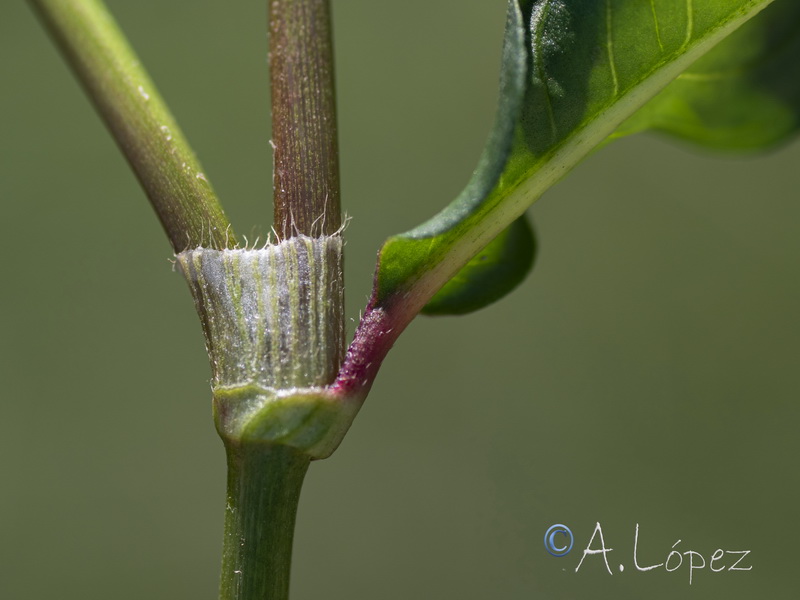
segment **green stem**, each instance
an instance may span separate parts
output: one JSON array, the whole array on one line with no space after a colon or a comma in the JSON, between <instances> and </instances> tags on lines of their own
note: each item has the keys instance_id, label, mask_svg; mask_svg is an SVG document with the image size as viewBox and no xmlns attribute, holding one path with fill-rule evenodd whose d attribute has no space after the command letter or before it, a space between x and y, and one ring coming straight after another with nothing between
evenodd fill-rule
<instances>
[{"instance_id":1,"label":"green stem","mask_svg":"<svg viewBox=\"0 0 800 600\"><path fill-rule=\"evenodd\" d=\"M226 441L228 464L228 490L226 511L220 600L286 600L288 596L293 533L301 486L310 461L308 456L287 446L253 443L242 444Z\"/></svg>"},{"instance_id":2,"label":"green stem","mask_svg":"<svg viewBox=\"0 0 800 600\"><path fill-rule=\"evenodd\" d=\"M152 82L112 17L100 0L29 0L57 42L132 167L158 215L176 253L188 248L203 246L215 248L235 247L236 240L207 176Z\"/></svg>"}]
</instances>

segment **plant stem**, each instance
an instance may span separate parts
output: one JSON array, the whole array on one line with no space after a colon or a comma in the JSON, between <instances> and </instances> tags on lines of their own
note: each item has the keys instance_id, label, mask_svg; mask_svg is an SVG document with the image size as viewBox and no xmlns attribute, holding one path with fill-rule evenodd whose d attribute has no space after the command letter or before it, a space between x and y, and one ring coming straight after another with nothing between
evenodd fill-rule
<instances>
[{"instance_id":1,"label":"plant stem","mask_svg":"<svg viewBox=\"0 0 800 600\"><path fill-rule=\"evenodd\" d=\"M268 22L270 38L270 73L272 96L272 141L274 149L274 228L283 239L302 234L312 236L331 235L341 227L339 175L331 21L329 0L270 0Z\"/></svg>"},{"instance_id":2,"label":"plant stem","mask_svg":"<svg viewBox=\"0 0 800 600\"><path fill-rule=\"evenodd\" d=\"M310 461L308 456L286 446L252 443L242 444L226 441L228 465L228 481L220 600L287 600L288 592L293 533L301 486Z\"/></svg>"},{"instance_id":3,"label":"plant stem","mask_svg":"<svg viewBox=\"0 0 800 600\"><path fill-rule=\"evenodd\" d=\"M100 0L29 0L60 47L133 169L158 215L176 253L188 248L203 246L215 248L235 247L236 240L229 223L201 166L168 109L111 15Z\"/></svg>"},{"instance_id":4,"label":"plant stem","mask_svg":"<svg viewBox=\"0 0 800 600\"><path fill-rule=\"evenodd\" d=\"M283 243L242 255L232 270L215 266L237 261L237 256L204 257L184 253L179 259L194 289L215 369L215 415L228 455L228 492L220 592L220 600L288 600L292 542L300 491L313 451L327 429L329 413L322 397L316 397L333 381L341 361L343 328L339 184L329 0L271 0L269 4L270 66L273 129L275 229ZM220 307L237 306L229 328ZM251 280L269 282L266 299L260 286L251 290ZM205 280L222 275L225 283L206 287ZM255 365L255 372L238 373L239 365ZM249 259L257 267L254 275L244 268ZM257 311L250 319L244 316L249 307ZM257 324L258 331L248 332L247 323ZM222 367L234 364L232 376ZM223 302L214 302L215 293L221 293ZM314 425L321 418L322 430ZM247 340L259 340L255 347Z\"/></svg>"},{"instance_id":5,"label":"plant stem","mask_svg":"<svg viewBox=\"0 0 800 600\"><path fill-rule=\"evenodd\" d=\"M275 228L285 243L260 250L221 251L236 245L229 223L195 156L137 58L100 0L29 0L52 33L139 178L168 235L195 297L220 390L215 390L216 419L228 456L228 489L220 596L221 600L287 600L294 526L301 486L312 456L322 458L332 451L357 410L326 396L327 386L333 382L341 362L343 329L339 178L329 0L271 0L269 6L270 55L275 156ZM204 285L210 279L219 285Z\"/></svg>"}]
</instances>

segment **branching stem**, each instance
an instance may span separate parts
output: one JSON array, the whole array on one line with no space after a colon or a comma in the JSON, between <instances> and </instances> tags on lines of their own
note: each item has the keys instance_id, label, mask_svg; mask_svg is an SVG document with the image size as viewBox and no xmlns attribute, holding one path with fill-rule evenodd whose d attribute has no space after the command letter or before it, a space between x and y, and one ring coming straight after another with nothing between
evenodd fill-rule
<instances>
[{"instance_id":1,"label":"branching stem","mask_svg":"<svg viewBox=\"0 0 800 600\"><path fill-rule=\"evenodd\" d=\"M273 249L277 255L262 279L271 281L268 296L285 320L253 317L277 342L273 350L279 359L257 367L292 372L293 376L286 381L275 372L264 373L263 384L273 390L266 394L256 393L242 401L218 393L216 407L218 426L228 453L228 490L220 600L288 600L292 542L301 485L313 452L299 450L318 438L314 430L315 418L325 421L328 405L298 391L332 384L341 360L342 324L341 269L327 267L340 264L341 245L336 235L341 227L336 123L329 0L270 0L268 7L274 160L275 230L284 242ZM296 254L295 245L307 243L311 246L334 243L338 255L316 261L311 250ZM244 352L231 363L248 362L247 343L237 344L235 331L221 340L235 353ZM236 413L237 407L259 405L254 418L247 412L226 429L226 417ZM324 357L325 369L309 368L313 353ZM321 291L315 310L301 310L314 296L312 289ZM232 293L230 300L247 304L248 292ZM298 420L294 407L302 411L310 401L313 409ZM280 413L282 392L290 395L286 412ZM288 266L277 267L285 251ZM221 314L210 314L209 321L220 322ZM258 308L271 303L257 301L249 302ZM330 312L330 321L315 327ZM258 358L263 349L256 347L253 351ZM203 303L213 313L214 303ZM292 428L296 421L301 427L296 433ZM283 276L285 285L276 285ZM280 302L285 289L286 302ZM266 413L264 424L258 418Z\"/></svg>"}]
</instances>

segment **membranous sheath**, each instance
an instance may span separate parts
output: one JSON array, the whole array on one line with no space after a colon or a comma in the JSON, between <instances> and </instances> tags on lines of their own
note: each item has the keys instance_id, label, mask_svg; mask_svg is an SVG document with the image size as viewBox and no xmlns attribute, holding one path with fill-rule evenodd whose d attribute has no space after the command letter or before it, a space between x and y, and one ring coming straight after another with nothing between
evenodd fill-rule
<instances>
[{"instance_id":1,"label":"membranous sheath","mask_svg":"<svg viewBox=\"0 0 800 600\"><path fill-rule=\"evenodd\" d=\"M301 235L258 249L194 249L178 253L177 261L189 284L202 324L211 366L215 421L222 439L240 441L251 440L292 446L318 458L339 444L337 431L344 425L340 419L352 420L346 407L329 389L340 368L344 353L342 262L342 241L339 235L313 238Z\"/></svg>"}]
</instances>

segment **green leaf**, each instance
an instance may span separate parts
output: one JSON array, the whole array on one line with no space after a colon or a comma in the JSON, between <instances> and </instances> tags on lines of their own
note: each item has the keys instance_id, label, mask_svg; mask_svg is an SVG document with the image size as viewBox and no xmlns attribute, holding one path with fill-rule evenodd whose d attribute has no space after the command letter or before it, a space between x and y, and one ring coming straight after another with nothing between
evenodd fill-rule
<instances>
[{"instance_id":1,"label":"green leaf","mask_svg":"<svg viewBox=\"0 0 800 600\"><path fill-rule=\"evenodd\" d=\"M460 196L436 216L411 231L389 238L380 251L372 306L396 310L398 322L409 320L473 257L524 212L545 191L616 130L629 117L702 56L769 4L771 0L640 0L510 0L502 59L499 107L495 125L474 176ZM488 294L488 302L497 298L498 294Z\"/></svg>"},{"instance_id":2,"label":"green leaf","mask_svg":"<svg viewBox=\"0 0 800 600\"><path fill-rule=\"evenodd\" d=\"M533 265L536 247L534 235L527 218L523 215L517 219L474 257L453 277L443 286L425 306L421 312L428 315L457 315L469 313L489 305L507 294L523 281Z\"/></svg>"},{"instance_id":3,"label":"green leaf","mask_svg":"<svg viewBox=\"0 0 800 600\"><path fill-rule=\"evenodd\" d=\"M800 3L787 0L778 0L755 19L751 20L699 60L622 125L614 137L649 129L657 130L720 150L755 150L771 146L784 140L795 132L800 123Z\"/></svg>"}]
</instances>

